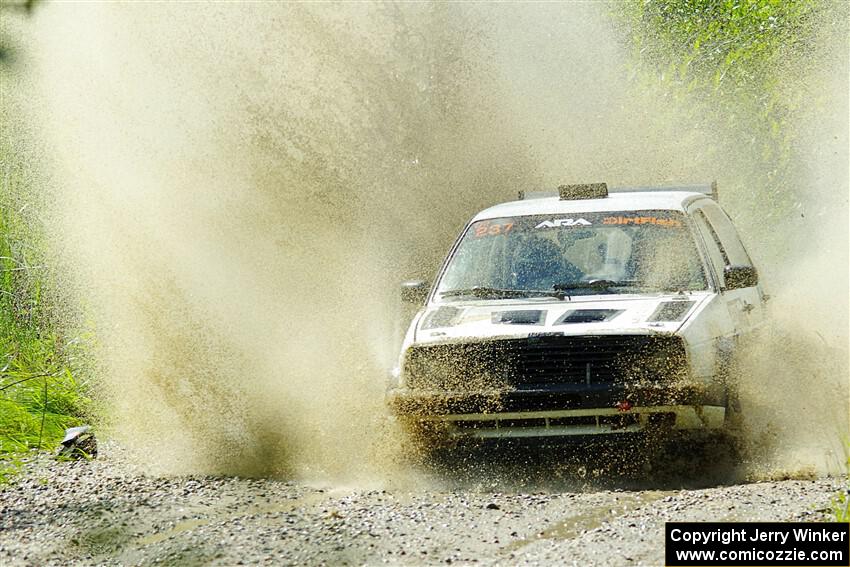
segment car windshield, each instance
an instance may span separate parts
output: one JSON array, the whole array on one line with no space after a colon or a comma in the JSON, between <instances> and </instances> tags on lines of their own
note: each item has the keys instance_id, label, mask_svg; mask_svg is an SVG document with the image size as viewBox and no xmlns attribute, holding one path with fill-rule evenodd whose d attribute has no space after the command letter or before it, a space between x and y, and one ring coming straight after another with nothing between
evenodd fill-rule
<instances>
[{"instance_id":1,"label":"car windshield","mask_svg":"<svg viewBox=\"0 0 850 567\"><path fill-rule=\"evenodd\" d=\"M591 213L508 217L477 221L469 226L449 262L437 288L437 298L449 300L470 296L489 299L546 295L574 295L608 293L636 293L653 291L703 290L707 285L702 263L690 231L680 211L659 210L655 211Z\"/></svg>"}]
</instances>

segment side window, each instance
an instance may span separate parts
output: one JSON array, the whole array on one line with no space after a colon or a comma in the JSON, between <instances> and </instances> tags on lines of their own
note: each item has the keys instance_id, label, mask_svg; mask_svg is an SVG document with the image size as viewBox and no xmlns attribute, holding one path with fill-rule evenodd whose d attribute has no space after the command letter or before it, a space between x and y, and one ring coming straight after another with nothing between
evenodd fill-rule
<instances>
[{"instance_id":1,"label":"side window","mask_svg":"<svg viewBox=\"0 0 850 567\"><path fill-rule=\"evenodd\" d=\"M734 226L723 210L717 205L713 203L708 203L700 209L708 217L709 225L716 231L715 236L719 237L719 241L721 248L728 255L726 259L728 265L742 265L751 266L752 262L744 247Z\"/></svg>"},{"instance_id":2,"label":"side window","mask_svg":"<svg viewBox=\"0 0 850 567\"><path fill-rule=\"evenodd\" d=\"M698 229L702 235L708 251L709 258L712 264L719 283L721 287L725 287L724 274L724 270L725 266L729 265L729 259L717 234L712 227L701 208L693 213L693 218Z\"/></svg>"}]
</instances>

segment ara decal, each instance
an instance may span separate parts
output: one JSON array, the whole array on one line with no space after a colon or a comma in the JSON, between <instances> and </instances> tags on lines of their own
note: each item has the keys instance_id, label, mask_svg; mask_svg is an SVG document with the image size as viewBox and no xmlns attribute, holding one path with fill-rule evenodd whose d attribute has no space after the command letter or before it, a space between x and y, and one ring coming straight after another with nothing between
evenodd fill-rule
<instances>
[{"instance_id":1,"label":"ara decal","mask_svg":"<svg viewBox=\"0 0 850 567\"><path fill-rule=\"evenodd\" d=\"M590 226L592 223L583 218L574 219L570 218L562 219L547 220L540 223L535 227L536 229L543 228L568 227L579 226Z\"/></svg>"}]
</instances>

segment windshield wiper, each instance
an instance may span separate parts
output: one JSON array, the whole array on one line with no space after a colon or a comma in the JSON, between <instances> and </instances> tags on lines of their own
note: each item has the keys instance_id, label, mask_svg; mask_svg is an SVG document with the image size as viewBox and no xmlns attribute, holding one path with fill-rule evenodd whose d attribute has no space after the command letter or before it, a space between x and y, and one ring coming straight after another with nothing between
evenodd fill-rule
<instances>
[{"instance_id":1,"label":"windshield wiper","mask_svg":"<svg viewBox=\"0 0 850 567\"><path fill-rule=\"evenodd\" d=\"M497 288L482 286L476 286L471 288L459 289L445 291L441 293L441 297L452 297L468 295L484 299L494 299L517 298L527 297L533 292L528 290L508 289Z\"/></svg>"},{"instance_id":2,"label":"windshield wiper","mask_svg":"<svg viewBox=\"0 0 850 567\"><path fill-rule=\"evenodd\" d=\"M541 297L553 297L562 300L570 296L569 291L587 289L597 289L604 290L617 287L647 287L637 280L628 280L618 281L602 279L588 281L563 283L554 284L551 290L528 289L530 290L496 288L484 286L477 286L469 288L450 290L442 292L441 297L471 296L483 299L499 299Z\"/></svg>"},{"instance_id":3,"label":"windshield wiper","mask_svg":"<svg viewBox=\"0 0 850 567\"><path fill-rule=\"evenodd\" d=\"M599 279L582 282L574 282L557 284L553 285L554 292L549 293L560 293L569 296L569 292L573 290L596 289L610 291L611 288L639 288L644 291L684 293L689 290L687 286L665 286L653 285L637 280L623 280L617 281L605 279Z\"/></svg>"},{"instance_id":4,"label":"windshield wiper","mask_svg":"<svg viewBox=\"0 0 850 567\"><path fill-rule=\"evenodd\" d=\"M520 298L543 297L553 297L562 300L568 295L559 290L521 289L506 289L477 286L472 288L451 290L440 293L441 297L452 297L469 295L484 299L501 299Z\"/></svg>"},{"instance_id":5,"label":"windshield wiper","mask_svg":"<svg viewBox=\"0 0 850 567\"><path fill-rule=\"evenodd\" d=\"M557 292L564 292L573 290L590 289L606 289L614 287L645 287L638 280L627 280L617 281L605 279L595 279L590 281L559 283L553 285L553 290Z\"/></svg>"}]
</instances>

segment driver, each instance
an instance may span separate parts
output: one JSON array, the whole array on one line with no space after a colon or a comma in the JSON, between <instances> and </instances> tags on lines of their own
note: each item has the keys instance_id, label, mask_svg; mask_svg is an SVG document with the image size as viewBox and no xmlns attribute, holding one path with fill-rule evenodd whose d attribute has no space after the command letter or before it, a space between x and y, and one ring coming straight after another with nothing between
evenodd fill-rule
<instances>
[{"instance_id":1,"label":"driver","mask_svg":"<svg viewBox=\"0 0 850 567\"><path fill-rule=\"evenodd\" d=\"M565 258L559 246L549 239L541 236L533 235L520 244L515 250L512 264L511 277L514 289L535 290L551 290L553 285L569 283L579 281L583 275L579 269Z\"/></svg>"}]
</instances>

